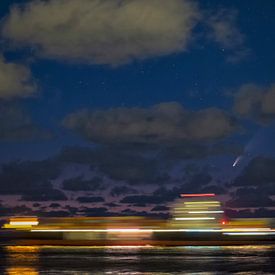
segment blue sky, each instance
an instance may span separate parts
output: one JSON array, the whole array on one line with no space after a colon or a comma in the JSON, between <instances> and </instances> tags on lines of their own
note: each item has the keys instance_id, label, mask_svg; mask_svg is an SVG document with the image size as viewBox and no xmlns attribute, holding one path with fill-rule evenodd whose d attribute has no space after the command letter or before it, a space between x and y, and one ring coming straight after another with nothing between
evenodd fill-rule
<instances>
[{"instance_id":1,"label":"blue sky","mask_svg":"<svg viewBox=\"0 0 275 275\"><path fill-rule=\"evenodd\" d=\"M227 175L231 182L239 175L246 172L245 167L256 157L274 158L274 120L275 109L272 104L275 100L274 76L275 66L274 44L275 8L273 1L189 1L185 0L157 1L95 1L49 1L19 1L5 0L0 3L1 28L0 97L0 137L1 163L5 164L15 160L41 160L58 159L66 146L85 147L93 149L106 148L115 154L121 151L121 167L116 167L112 161L98 160L102 155L92 156L97 176L103 177L103 183L107 186L104 192L99 190L97 195L108 196L108 191L118 184L135 187L141 194L153 192L144 181L149 181L156 190L164 185L149 177L135 180L113 173L113 169L123 169L125 154L134 158L140 157L152 159L157 165L161 162L169 176L167 189L188 184L191 179L184 175L184 166L191 161L197 168L194 174L209 173L212 177L211 184L224 187L228 182L218 175ZM241 154L245 154L240 166L232 170L232 163ZM178 148L176 152L182 151L179 157L170 148ZM173 174L176 167L182 167L179 173ZM197 146L206 152L197 154ZM2 201L9 204L5 193ZM170 150L171 161L167 161L167 155ZM216 167L216 173L206 167ZM21 197L20 191L11 194ZM68 204L78 197L77 192ZM127 165L126 169L137 169ZM3 174L2 185L6 185ZM158 166L158 175L162 168Z\"/></svg>"}]
</instances>

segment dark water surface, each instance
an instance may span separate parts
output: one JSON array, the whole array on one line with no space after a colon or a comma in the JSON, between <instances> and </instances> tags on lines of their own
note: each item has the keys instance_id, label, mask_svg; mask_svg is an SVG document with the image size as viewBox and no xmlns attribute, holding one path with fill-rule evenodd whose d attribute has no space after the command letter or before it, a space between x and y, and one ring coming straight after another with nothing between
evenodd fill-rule
<instances>
[{"instance_id":1,"label":"dark water surface","mask_svg":"<svg viewBox=\"0 0 275 275\"><path fill-rule=\"evenodd\" d=\"M275 274L275 246L257 246L223 247L216 246L210 247L176 247L172 248L152 247L108 247L104 248L96 247L71 247L13 246L1 246L0 251L0 274L9 274L31 275L40 274L79 274L83 275L88 274L134 274L139 275L143 274L150 275L179 274L239 274L243 275L252 274Z\"/></svg>"}]
</instances>

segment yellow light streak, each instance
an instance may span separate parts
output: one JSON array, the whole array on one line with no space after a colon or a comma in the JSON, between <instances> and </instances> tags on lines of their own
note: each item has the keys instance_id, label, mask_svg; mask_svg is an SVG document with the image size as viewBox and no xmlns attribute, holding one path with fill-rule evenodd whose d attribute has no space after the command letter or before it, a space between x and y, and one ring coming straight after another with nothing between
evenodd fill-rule
<instances>
[{"instance_id":1,"label":"yellow light streak","mask_svg":"<svg viewBox=\"0 0 275 275\"><path fill-rule=\"evenodd\" d=\"M34 226L39 224L39 222L37 221L10 221L10 222L9 224L13 226L28 226L32 225L30 226L34 225Z\"/></svg>"},{"instance_id":2,"label":"yellow light streak","mask_svg":"<svg viewBox=\"0 0 275 275\"><path fill-rule=\"evenodd\" d=\"M216 210L218 211L190 211L187 213L194 214L201 214L216 213L224 213L224 211L220 210Z\"/></svg>"}]
</instances>

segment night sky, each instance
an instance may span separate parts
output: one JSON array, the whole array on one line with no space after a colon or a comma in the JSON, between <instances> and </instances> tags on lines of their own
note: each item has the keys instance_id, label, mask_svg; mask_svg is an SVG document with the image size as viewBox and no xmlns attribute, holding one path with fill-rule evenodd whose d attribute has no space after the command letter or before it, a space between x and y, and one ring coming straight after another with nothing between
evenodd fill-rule
<instances>
[{"instance_id":1,"label":"night sky","mask_svg":"<svg viewBox=\"0 0 275 275\"><path fill-rule=\"evenodd\" d=\"M202 0L198 1L176 0L62 0L37 1L1 0L0 5L0 204L1 216L13 215L65 216L148 215L166 217L174 201L180 193L215 192L223 202L229 217L275 216L275 59L274 47L275 39L275 6L273 0Z\"/></svg>"}]
</instances>

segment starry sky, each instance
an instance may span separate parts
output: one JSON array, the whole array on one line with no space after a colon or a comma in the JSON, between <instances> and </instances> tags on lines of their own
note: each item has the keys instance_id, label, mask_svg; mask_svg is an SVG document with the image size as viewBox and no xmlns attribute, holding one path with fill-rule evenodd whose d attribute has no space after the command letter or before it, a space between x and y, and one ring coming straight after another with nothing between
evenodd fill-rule
<instances>
[{"instance_id":1,"label":"starry sky","mask_svg":"<svg viewBox=\"0 0 275 275\"><path fill-rule=\"evenodd\" d=\"M208 0L40 0L1 0L0 8L0 209L3 216L8 215L74 216L143 215L167 217L175 199L183 192L215 192L222 201L229 217L275 216L275 56L274 52L275 34L275 6L273 0Z\"/></svg>"}]
</instances>

